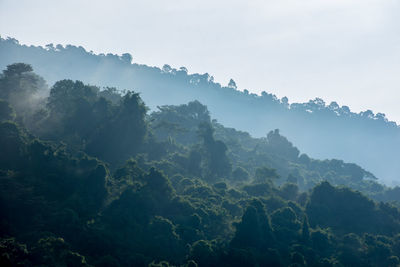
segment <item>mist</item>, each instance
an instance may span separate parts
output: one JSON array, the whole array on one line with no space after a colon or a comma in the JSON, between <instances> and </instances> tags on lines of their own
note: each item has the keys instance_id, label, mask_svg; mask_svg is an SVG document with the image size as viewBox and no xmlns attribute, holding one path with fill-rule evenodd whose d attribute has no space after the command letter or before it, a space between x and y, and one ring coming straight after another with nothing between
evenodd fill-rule
<instances>
[{"instance_id":1,"label":"mist","mask_svg":"<svg viewBox=\"0 0 400 267\"><path fill-rule=\"evenodd\" d=\"M168 65L160 68L135 63L135 59L131 55L102 54L98 55L87 51L83 47L54 45L45 48L20 45L15 39L3 39L0 45L0 67L4 68L8 64L15 62L29 62L38 74L42 76L51 84L58 80L67 78L95 85L115 87L139 92L149 109L156 110L157 106L183 104L195 100L207 105L213 117L224 125L248 132L255 137L264 137L270 130L278 129L304 153L316 158L325 159L337 158L356 163L374 174L382 181L389 184L397 184L400 167L396 162L399 156L400 132L396 123L388 120L384 114L368 110L355 114L348 106L340 106L336 102L326 103L321 99L316 98L304 103L289 103L287 98L280 98L268 92L263 92L259 95L246 91L241 91L233 85L228 87L215 82L211 74L189 74L186 68L174 68Z\"/></svg>"},{"instance_id":2,"label":"mist","mask_svg":"<svg viewBox=\"0 0 400 267\"><path fill-rule=\"evenodd\" d=\"M111 3L104 1L70 1L63 3L51 1L16 1L2 0L0 4L0 31L1 35L15 37L23 44L45 45L50 43L73 44L81 45L97 53L131 53L137 63L161 67L166 63L176 67L185 66L193 73L211 73L217 83L226 84L232 77L241 90L246 89L259 95L265 89L281 98L287 96L290 102L305 102L316 97L322 98L327 102L335 101L342 105L347 105L357 112L369 109L384 113L391 120L400 121L400 114L396 101L400 79L396 71L399 67L398 30L400 6L398 2L389 0L309 1L305 3L291 0L279 1L207 1L126 1L122 0Z\"/></svg>"}]
</instances>

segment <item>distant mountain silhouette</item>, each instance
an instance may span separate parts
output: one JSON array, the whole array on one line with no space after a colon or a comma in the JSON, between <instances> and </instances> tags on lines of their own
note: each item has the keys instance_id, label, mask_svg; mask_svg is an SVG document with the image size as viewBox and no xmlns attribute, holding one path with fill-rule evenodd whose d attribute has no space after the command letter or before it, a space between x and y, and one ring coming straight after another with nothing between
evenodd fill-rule
<instances>
[{"instance_id":1,"label":"distant mountain silhouette","mask_svg":"<svg viewBox=\"0 0 400 267\"><path fill-rule=\"evenodd\" d=\"M356 163L375 174L380 179L387 182L399 180L400 166L398 160L400 156L400 130L396 123L388 121L383 113L375 114L369 110L357 114L350 111L349 107L345 106L340 107L337 103L333 102L328 105L321 99L317 98L306 103L297 103L289 104L287 98L278 99L275 95L264 92L260 95L238 91L233 80L226 86L216 83L209 74L189 74L185 66L177 69L165 64L162 69L134 63L130 54L117 55L111 54L96 54L86 51L83 47L54 45L50 44L45 47L28 46L19 44L17 40L10 38L0 38L0 69L4 69L7 65L17 62L23 62L31 64L37 73L53 84L57 80L68 78L98 85L130 89L139 92L147 105L154 110L159 106L182 104L194 100L198 100L208 106L212 116L225 125L249 132L256 137L265 136L270 130L278 129L302 151L315 158L337 158Z\"/></svg>"}]
</instances>

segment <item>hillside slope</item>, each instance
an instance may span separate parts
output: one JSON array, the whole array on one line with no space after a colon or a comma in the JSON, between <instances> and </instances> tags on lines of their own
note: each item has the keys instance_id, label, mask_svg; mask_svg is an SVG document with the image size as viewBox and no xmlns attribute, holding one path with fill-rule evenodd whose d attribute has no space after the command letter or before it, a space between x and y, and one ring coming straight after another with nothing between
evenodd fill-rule
<instances>
[{"instance_id":1,"label":"hillside slope","mask_svg":"<svg viewBox=\"0 0 400 267\"><path fill-rule=\"evenodd\" d=\"M139 92L146 103L152 110L161 105L176 105L198 100L208 107L213 117L226 126L248 131L256 137L265 136L270 130L278 129L298 146L300 150L315 158L340 158L348 162L354 162L369 170L382 180L388 182L399 179L400 167L398 160L400 153L400 129L395 123L387 121L383 114L367 111L357 114L351 112L349 108L332 103L328 105L321 99L316 99L309 102L288 104L287 98L278 99L273 95L263 92L260 96L237 90L233 84L228 87L215 83L209 74L188 74L187 68L174 69L167 65L161 69L132 63L132 58L128 53L121 56L110 54L98 55L88 52L83 48L69 45L65 47L52 45L45 48L20 45L15 39L0 39L0 68L4 69L9 64L16 62L25 62L31 64L37 73L51 83L61 79L68 78L102 86L115 86L119 88L129 88Z\"/></svg>"}]
</instances>

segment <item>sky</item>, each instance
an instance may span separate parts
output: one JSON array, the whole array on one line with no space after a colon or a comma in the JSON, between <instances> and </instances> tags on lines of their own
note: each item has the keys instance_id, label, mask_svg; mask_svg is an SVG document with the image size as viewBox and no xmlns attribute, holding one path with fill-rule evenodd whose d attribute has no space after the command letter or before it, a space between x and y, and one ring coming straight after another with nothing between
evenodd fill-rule
<instances>
[{"instance_id":1,"label":"sky","mask_svg":"<svg viewBox=\"0 0 400 267\"><path fill-rule=\"evenodd\" d=\"M356 112L369 109L387 114L388 119L400 123L400 109L398 105L400 98L400 1L394 0L242 0L129 0L97 1L81 0L58 1L54 0L0 0L0 36L17 38L22 44L45 45L50 43L80 45L97 53L130 53L136 63L162 67L165 63L177 68L184 66L192 73L210 73L216 81L226 86L232 77L240 90L246 89L255 93L266 91L281 97L287 96L290 102L304 102L319 97L328 102L335 101L342 105L346 105Z\"/></svg>"}]
</instances>

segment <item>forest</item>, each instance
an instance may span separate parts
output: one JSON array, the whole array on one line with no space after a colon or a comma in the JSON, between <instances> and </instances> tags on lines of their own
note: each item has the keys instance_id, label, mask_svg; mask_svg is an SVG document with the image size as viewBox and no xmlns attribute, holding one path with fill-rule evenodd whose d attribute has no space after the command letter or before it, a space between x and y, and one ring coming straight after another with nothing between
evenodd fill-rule
<instances>
[{"instance_id":1,"label":"forest","mask_svg":"<svg viewBox=\"0 0 400 267\"><path fill-rule=\"evenodd\" d=\"M136 62L135 56L127 53L121 55L111 54L98 54L85 50L82 46L49 44L44 47L22 45L14 38L4 38L0 37L0 70L16 62L23 62L31 64L35 71L50 84L65 79L79 80L86 84L96 85L102 87L114 87L121 91L128 89L138 92L150 111L158 111L157 106L186 104L196 99L207 107L212 117L227 127L247 132L258 138L265 137L272 130L277 129L303 152L314 158L323 159L341 159L347 162L352 162L374 173L378 179L388 185L399 185L400 164L397 163L400 156L400 128L396 123L388 120L384 114L366 110L355 114L344 102L340 105L336 102L327 103L318 97L305 103L293 103L286 97L279 98L268 92L268 88L252 88L253 91L263 91L258 95L240 87L233 79L225 85L216 82L211 74L190 73L186 67L174 67L166 64L162 67L153 67Z\"/></svg>"},{"instance_id":2,"label":"forest","mask_svg":"<svg viewBox=\"0 0 400 267\"><path fill-rule=\"evenodd\" d=\"M154 109L149 108L138 92L88 84L78 80L63 79L54 82L51 86L27 63L16 63L6 66L0 76L0 266L7 266L243 266L400 266L400 188L383 185L373 173L358 165L338 159L324 160L315 159L302 152L277 129L272 130L264 137L254 137L247 132L228 127L211 116L207 106L196 100L177 105L161 105Z\"/></svg>"}]
</instances>

